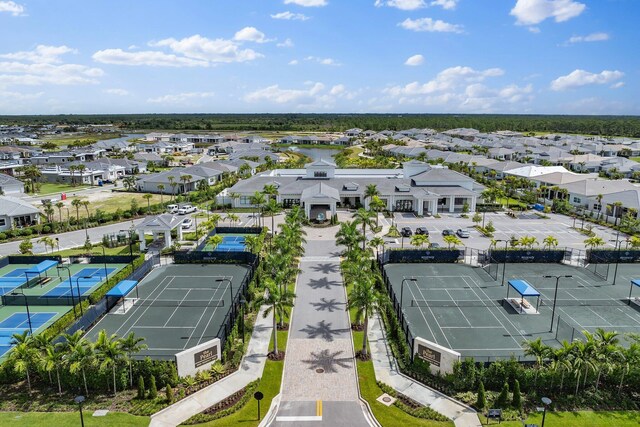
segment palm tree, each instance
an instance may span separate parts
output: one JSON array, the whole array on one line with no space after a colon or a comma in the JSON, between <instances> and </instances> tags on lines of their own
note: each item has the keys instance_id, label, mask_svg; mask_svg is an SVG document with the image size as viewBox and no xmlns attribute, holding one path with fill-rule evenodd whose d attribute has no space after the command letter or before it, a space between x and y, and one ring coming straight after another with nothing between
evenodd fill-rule
<instances>
[{"instance_id":1,"label":"palm tree","mask_svg":"<svg viewBox=\"0 0 640 427\"><path fill-rule=\"evenodd\" d=\"M237 215L232 213L228 213L225 219L229 221L232 225L236 222L239 221L239 216Z\"/></svg>"},{"instance_id":2,"label":"palm tree","mask_svg":"<svg viewBox=\"0 0 640 427\"><path fill-rule=\"evenodd\" d=\"M71 205L76 208L76 215L77 221L79 224L79 210L81 205L82 207L82 202L81 200L76 198L71 201Z\"/></svg>"},{"instance_id":3,"label":"palm tree","mask_svg":"<svg viewBox=\"0 0 640 427\"><path fill-rule=\"evenodd\" d=\"M165 188L165 185L161 183L157 185L157 188L160 194L161 200L161 205L163 205L163 196Z\"/></svg>"},{"instance_id":4,"label":"palm tree","mask_svg":"<svg viewBox=\"0 0 640 427\"><path fill-rule=\"evenodd\" d=\"M77 166L73 165L69 165L68 168L69 171L71 176L71 185L74 186L75 186L75 171L77 170Z\"/></svg>"},{"instance_id":5,"label":"palm tree","mask_svg":"<svg viewBox=\"0 0 640 427\"><path fill-rule=\"evenodd\" d=\"M336 243L339 245L343 245L347 247L347 252L351 252L358 243L364 240L364 238L358 229L358 224L354 221L347 221L341 223L338 231L336 234Z\"/></svg>"},{"instance_id":6,"label":"palm tree","mask_svg":"<svg viewBox=\"0 0 640 427\"><path fill-rule=\"evenodd\" d=\"M601 208L598 210L598 214L597 219L599 221L601 216L602 208L602 202L603 196L602 194L598 194L596 197L596 201L598 202L598 206Z\"/></svg>"},{"instance_id":7,"label":"palm tree","mask_svg":"<svg viewBox=\"0 0 640 427\"><path fill-rule=\"evenodd\" d=\"M45 347L43 352L40 357L40 362L41 366L45 371L49 373L55 369L58 388L58 393L60 397L62 395L62 391L60 378L60 374L59 370L63 363L63 358L64 354L61 347L61 344L50 344Z\"/></svg>"},{"instance_id":8,"label":"palm tree","mask_svg":"<svg viewBox=\"0 0 640 427\"><path fill-rule=\"evenodd\" d=\"M53 222L53 220L54 210L52 205L51 202L47 202L44 206L43 210L47 219L48 222Z\"/></svg>"},{"instance_id":9,"label":"palm tree","mask_svg":"<svg viewBox=\"0 0 640 427\"><path fill-rule=\"evenodd\" d=\"M112 373L114 397L117 393L116 372L118 364L120 364L125 354L121 347L121 343L120 342L115 334L108 336L105 330L101 330L99 333L95 343L96 354L99 366L101 370L111 369Z\"/></svg>"},{"instance_id":10,"label":"palm tree","mask_svg":"<svg viewBox=\"0 0 640 427\"><path fill-rule=\"evenodd\" d=\"M173 200L175 196L175 189L177 185L177 184L175 181L175 177L173 176L167 176L167 179L172 189L171 201L173 201Z\"/></svg>"},{"instance_id":11,"label":"palm tree","mask_svg":"<svg viewBox=\"0 0 640 427\"><path fill-rule=\"evenodd\" d=\"M457 245L463 245L462 241L456 236L454 235L448 235L443 237L444 242L447 243L449 249L455 249Z\"/></svg>"},{"instance_id":12,"label":"palm tree","mask_svg":"<svg viewBox=\"0 0 640 427\"><path fill-rule=\"evenodd\" d=\"M81 202L82 206L85 208L87 215L87 220L88 220L90 215L89 208L90 202L87 200L85 200Z\"/></svg>"},{"instance_id":13,"label":"palm tree","mask_svg":"<svg viewBox=\"0 0 640 427\"><path fill-rule=\"evenodd\" d=\"M419 248L429 243L429 239L426 235L422 234L416 234L411 237L410 241L411 245L415 246Z\"/></svg>"},{"instance_id":14,"label":"palm tree","mask_svg":"<svg viewBox=\"0 0 640 427\"><path fill-rule=\"evenodd\" d=\"M266 201L265 195L262 193L257 191L250 197L250 202L254 208L254 215L257 219L257 225L260 226L260 217L258 217L258 211L262 209L262 207Z\"/></svg>"},{"instance_id":15,"label":"palm tree","mask_svg":"<svg viewBox=\"0 0 640 427\"><path fill-rule=\"evenodd\" d=\"M551 235L548 236L543 239L543 243L544 247L550 250L551 249L557 247L558 243L558 239L555 237Z\"/></svg>"},{"instance_id":16,"label":"palm tree","mask_svg":"<svg viewBox=\"0 0 640 427\"><path fill-rule=\"evenodd\" d=\"M221 235L216 234L210 237L209 236L207 243L211 245L212 245L212 250L215 250L218 245L222 243L224 239L223 238Z\"/></svg>"},{"instance_id":17,"label":"palm tree","mask_svg":"<svg viewBox=\"0 0 640 427\"><path fill-rule=\"evenodd\" d=\"M369 198L373 198L374 196L378 196L381 194L380 193L377 188L377 185L373 184L368 184L366 187L365 191L364 196L365 199Z\"/></svg>"},{"instance_id":18,"label":"palm tree","mask_svg":"<svg viewBox=\"0 0 640 427\"><path fill-rule=\"evenodd\" d=\"M536 244L538 244L536 237L532 236L523 236L518 240L518 244L523 247L530 249Z\"/></svg>"},{"instance_id":19,"label":"palm tree","mask_svg":"<svg viewBox=\"0 0 640 427\"><path fill-rule=\"evenodd\" d=\"M272 312L274 313L273 318L273 325L274 343L273 352L275 356L278 356L277 340L277 325L276 318L279 317L281 323L283 322L285 317L290 313L290 310L293 305L294 293L287 289L287 286L278 287L272 278L265 278L265 285L266 291L255 300L255 305L258 307L262 305L266 305L268 306L264 313L264 317L266 317Z\"/></svg>"},{"instance_id":20,"label":"palm tree","mask_svg":"<svg viewBox=\"0 0 640 427\"><path fill-rule=\"evenodd\" d=\"M58 201L55 205L57 209L58 207L59 213L59 220L61 224L63 222L62 217L62 208L64 207L64 203L60 201Z\"/></svg>"},{"instance_id":21,"label":"palm tree","mask_svg":"<svg viewBox=\"0 0 640 427\"><path fill-rule=\"evenodd\" d=\"M362 243L362 250L365 251L366 237L366 230L367 226L371 227L373 225L372 216L372 212L363 208L359 208L354 215L354 223L362 225L362 234L363 238Z\"/></svg>"},{"instance_id":22,"label":"palm tree","mask_svg":"<svg viewBox=\"0 0 640 427\"><path fill-rule=\"evenodd\" d=\"M184 185L184 192L186 193L188 192L187 188L187 184L193 179L192 175L188 174L184 174L180 176L180 181L182 181Z\"/></svg>"},{"instance_id":23,"label":"palm tree","mask_svg":"<svg viewBox=\"0 0 640 427\"><path fill-rule=\"evenodd\" d=\"M383 238L379 237L375 237L370 240L368 244L371 248L375 248L376 252L376 259L378 256L379 252L379 248L382 247L384 253L384 248L385 242Z\"/></svg>"},{"instance_id":24,"label":"palm tree","mask_svg":"<svg viewBox=\"0 0 640 427\"><path fill-rule=\"evenodd\" d=\"M52 237L48 236L46 236L39 239L38 242L44 245L45 249L45 253L47 252L47 248L50 247L53 253L53 250L55 246L55 242Z\"/></svg>"},{"instance_id":25,"label":"palm tree","mask_svg":"<svg viewBox=\"0 0 640 427\"><path fill-rule=\"evenodd\" d=\"M275 200L278 194L278 187L275 185L271 184L267 184L265 185L264 185L262 193L268 197L268 200L271 200L271 196L275 196L273 197Z\"/></svg>"},{"instance_id":26,"label":"palm tree","mask_svg":"<svg viewBox=\"0 0 640 427\"><path fill-rule=\"evenodd\" d=\"M85 392L85 397L89 395L86 377L86 370L94 366L95 366L96 361L93 347L89 341L83 337L84 332L81 329L72 334L64 334L65 340L66 352L64 356L64 361L68 366L71 374L75 374L79 372L81 374Z\"/></svg>"},{"instance_id":27,"label":"palm tree","mask_svg":"<svg viewBox=\"0 0 640 427\"><path fill-rule=\"evenodd\" d=\"M536 361L536 373L534 379L534 388L536 384L539 371L543 364L544 360L550 356L551 352L551 348L547 345L543 343L541 338L539 337L535 340L528 340L523 343L524 351L525 356L531 356L535 357Z\"/></svg>"},{"instance_id":28,"label":"palm tree","mask_svg":"<svg viewBox=\"0 0 640 427\"><path fill-rule=\"evenodd\" d=\"M142 197L147 200L147 206L148 204L147 213L150 213L150 201L153 196L150 194L144 194Z\"/></svg>"},{"instance_id":29,"label":"palm tree","mask_svg":"<svg viewBox=\"0 0 640 427\"><path fill-rule=\"evenodd\" d=\"M76 169L79 173L80 179L80 183L82 184L84 183L84 179L83 175L85 170L86 170L86 166L84 164L80 164L76 166Z\"/></svg>"},{"instance_id":30,"label":"palm tree","mask_svg":"<svg viewBox=\"0 0 640 427\"><path fill-rule=\"evenodd\" d=\"M275 199L269 199L265 206L264 207L264 213L270 215L272 224L271 229L271 233L274 234L275 232L275 216L278 211L280 208L280 206Z\"/></svg>"},{"instance_id":31,"label":"palm tree","mask_svg":"<svg viewBox=\"0 0 640 427\"><path fill-rule=\"evenodd\" d=\"M126 358L129 366L130 386L133 387L132 362L132 356L137 353L147 348L147 345L142 342L146 339L142 337L137 337L134 332L130 332L128 335L120 340L120 349L126 354Z\"/></svg>"},{"instance_id":32,"label":"palm tree","mask_svg":"<svg viewBox=\"0 0 640 427\"><path fill-rule=\"evenodd\" d=\"M239 193L235 192L231 192L230 191L229 196L232 200L232 207L235 207L235 203L241 196Z\"/></svg>"},{"instance_id":33,"label":"palm tree","mask_svg":"<svg viewBox=\"0 0 640 427\"><path fill-rule=\"evenodd\" d=\"M248 250L253 253L256 253L259 243L259 236L257 235L249 235L251 236L246 236L245 241L245 245Z\"/></svg>"},{"instance_id":34,"label":"palm tree","mask_svg":"<svg viewBox=\"0 0 640 427\"><path fill-rule=\"evenodd\" d=\"M368 354L367 347L368 319L380 306L382 298L375 288L375 283L373 278L369 277L365 277L354 282L353 287L348 297L347 310L355 308L356 312L355 320L359 325L364 318L363 342L362 347L362 353L365 357Z\"/></svg>"},{"instance_id":35,"label":"palm tree","mask_svg":"<svg viewBox=\"0 0 640 427\"><path fill-rule=\"evenodd\" d=\"M25 330L22 334L13 334L11 340L11 344L13 347L9 353L8 360L16 373L26 375L28 388L28 392L31 393L31 386L30 371L36 357L36 351L34 347L31 335L29 335L29 331Z\"/></svg>"},{"instance_id":36,"label":"palm tree","mask_svg":"<svg viewBox=\"0 0 640 427\"><path fill-rule=\"evenodd\" d=\"M215 213L210 216L210 220L209 220L213 227L213 228L217 227L218 224L222 219L221 215Z\"/></svg>"},{"instance_id":37,"label":"palm tree","mask_svg":"<svg viewBox=\"0 0 640 427\"><path fill-rule=\"evenodd\" d=\"M593 249L604 245L605 243L604 239L598 236L594 236L589 238L588 238L583 242L588 248Z\"/></svg>"}]
</instances>

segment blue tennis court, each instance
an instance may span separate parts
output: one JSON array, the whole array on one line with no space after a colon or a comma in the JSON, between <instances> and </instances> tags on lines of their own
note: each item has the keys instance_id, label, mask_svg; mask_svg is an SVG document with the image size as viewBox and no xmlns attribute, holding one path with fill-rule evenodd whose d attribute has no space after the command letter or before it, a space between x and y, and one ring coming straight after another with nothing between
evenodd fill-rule
<instances>
[{"instance_id":1,"label":"blue tennis court","mask_svg":"<svg viewBox=\"0 0 640 427\"><path fill-rule=\"evenodd\" d=\"M240 244L232 243L220 243L214 250L214 251L223 252L240 252L245 251L245 247L244 243Z\"/></svg>"},{"instance_id":2,"label":"blue tennis court","mask_svg":"<svg viewBox=\"0 0 640 427\"><path fill-rule=\"evenodd\" d=\"M13 314L1 322L0 323L0 357L2 356L12 348L11 342L13 334L22 333L26 330L29 330L29 318L26 312L19 312ZM45 324L59 313L41 312L37 313L32 313L30 317L31 323L31 328L34 332Z\"/></svg>"},{"instance_id":3,"label":"blue tennis court","mask_svg":"<svg viewBox=\"0 0 640 427\"><path fill-rule=\"evenodd\" d=\"M71 278L71 282L67 279L63 281L44 295L43 297L48 298L67 297L71 296L76 297L84 295L89 292L98 284L105 280L105 274L111 274L116 271L116 268L107 268L105 273L105 268L85 268L79 272L74 274Z\"/></svg>"},{"instance_id":4,"label":"blue tennis court","mask_svg":"<svg viewBox=\"0 0 640 427\"><path fill-rule=\"evenodd\" d=\"M18 268L4 275L3 278L25 278L25 273L30 269L26 268Z\"/></svg>"},{"instance_id":5,"label":"blue tennis court","mask_svg":"<svg viewBox=\"0 0 640 427\"><path fill-rule=\"evenodd\" d=\"M223 242L221 243L225 244L240 243L244 244L245 240L245 236L223 236Z\"/></svg>"},{"instance_id":6,"label":"blue tennis court","mask_svg":"<svg viewBox=\"0 0 640 427\"><path fill-rule=\"evenodd\" d=\"M15 277L5 277L0 277L0 296L2 296L10 293L24 284L27 281L23 278Z\"/></svg>"}]
</instances>

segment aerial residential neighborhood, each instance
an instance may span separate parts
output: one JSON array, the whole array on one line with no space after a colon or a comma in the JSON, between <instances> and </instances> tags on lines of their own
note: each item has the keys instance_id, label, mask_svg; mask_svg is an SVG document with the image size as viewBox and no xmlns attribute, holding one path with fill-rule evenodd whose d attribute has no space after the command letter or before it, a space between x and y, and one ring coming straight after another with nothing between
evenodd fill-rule
<instances>
[{"instance_id":1,"label":"aerial residential neighborhood","mask_svg":"<svg viewBox=\"0 0 640 427\"><path fill-rule=\"evenodd\" d=\"M638 427L640 420L640 117L636 19L640 6L635 1L557 0L371 0L367 1L291 0L116 2L0 0L0 426L200 427L576 427Z\"/></svg>"}]
</instances>

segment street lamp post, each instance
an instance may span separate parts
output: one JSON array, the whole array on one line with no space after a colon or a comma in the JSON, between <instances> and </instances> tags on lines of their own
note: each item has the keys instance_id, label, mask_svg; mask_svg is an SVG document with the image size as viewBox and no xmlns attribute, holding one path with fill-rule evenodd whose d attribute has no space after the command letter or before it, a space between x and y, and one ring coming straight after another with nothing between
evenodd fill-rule
<instances>
[{"instance_id":1,"label":"street lamp post","mask_svg":"<svg viewBox=\"0 0 640 427\"><path fill-rule=\"evenodd\" d=\"M407 281L412 281L410 282L416 283L417 281L418 280L414 278L406 279L408 278L404 278L401 283L400 303L399 309L399 313L401 313L403 304L403 295L404 283Z\"/></svg>"},{"instance_id":2,"label":"street lamp post","mask_svg":"<svg viewBox=\"0 0 640 427\"><path fill-rule=\"evenodd\" d=\"M108 281L108 270L106 260L106 254L105 247L103 246L101 246L103 255L104 268L105 274L105 281Z\"/></svg>"},{"instance_id":3,"label":"street lamp post","mask_svg":"<svg viewBox=\"0 0 640 427\"><path fill-rule=\"evenodd\" d=\"M559 279L562 278L570 278L573 276L571 275L561 275L557 276L551 275L545 275L544 278L556 278L554 297L552 309L551 323L549 332L552 332L553 328L553 324L555 313L556 303L559 284Z\"/></svg>"},{"instance_id":4,"label":"street lamp post","mask_svg":"<svg viewBox=\"0 0 640 427\"><path fill-rule=\"evenodd\" d=\"M73 308L74 314L74 318L78 319L77 318L77 315L75 306L75 302L73 292L71 276L70 270L68 266L63 266L65 265L58 264L56 267L58 270L65 269L67 270L68 274L69 285L71 293L71 300Z\"/></svg>"},{"instance_id":5,"label":"street lamp post","mask_svg":"<svg viewBox=\"0 0 640 427\"><path fill-rule=\"evenodd\" d=\"M81 302L82 302L81 298L81 294L79 286L79 279L83 279L87 280L88 279L92 279L92 276L80 276L76 278L76 288L78 295L78 300L80 304L81 317L82 316L84 315L83 310Z\"/></svg>"},{"instance_id":6,"label":"street lamp post","mask_svg":"<svg viewBox=\"0 0 640 427\"><path fill-rule=\"evenodd\" d=\"M542 420L541 427L544 427L545 424L546 412L548 408L548 406L553 402L548 397L544 397L541 399L544 405L543 416Z\"/></svg>"},{"instance_id":7,"label":"street lamp post","mask_svg":"<svg viewBox=\"0 0 640 427\"><path fill-rule=\"evenodd\" d=\"M79 410L81 423L81 427L84 427L83 413L82 409L82 405L85 400L85 397L80 395L81 396L77 396L74 400L79 406Z\"/></svg>"},{"instance_id":8,"label":"street lamp post","mask_svg":"<svg viewBox=\"0 0 640 427\"><path fill-rule=\"evenodd\" d=\"M618 268L622 243L625 242L625 248L627 248L629 243L629 240L627 239L623 241L619 241L619 230L616 235L616 239L614 240L610 240L611 242L615 242L616 252L616 259L614 272L614 276L612 285L615 285L616 283Z\"/></svg>"},{"instance_id":9,"label":"street lamp post","mask_svg":"<svg viewBox=\"0 0 640 427\"><path fill-rule=\"evenodd\" d=\"M14 296L22 295L24 299L26 311L27 311L28 324L29 326L30 335L33 335L32 325L31 320L29 307L28 302L28 300L24 292L20 293L18 293L14 291L9 295Z\"/></svg>"}]
</instances>

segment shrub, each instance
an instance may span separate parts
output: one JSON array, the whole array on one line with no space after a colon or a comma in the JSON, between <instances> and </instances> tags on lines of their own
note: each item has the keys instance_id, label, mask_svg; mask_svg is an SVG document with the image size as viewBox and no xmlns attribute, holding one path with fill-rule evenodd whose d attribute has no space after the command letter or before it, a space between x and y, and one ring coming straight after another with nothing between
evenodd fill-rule
<instances>
[{"instance_id":1,"label":"shrub","mask_svg":"<svg viewBox=\"0 0 640 427\"><path fill-rule=\"evenodd\" d=\"M484 385L482 381L480 381L479 384L476 403L475 405L478 410L483 411L486 406L486 395Z\"/></svg>"},{"instance_id":2,"label":"shrub","mask_svg":"<svg viewBox=\"0 0 640 427\"><path fill-rule=\"evenodd\" d=\"M166 398L168 403L172 403L172 402L174 398L173 390L170 384L167 384L166 389Z\"/></svg>"},{"instance_id":3,"label":"shrub","mask_svg":"<svg viewBox=\"0 0 640 427\"><path fill-rule=\"evenodd\" d=\"M7 239L7 235L4 233L0 233L0 240L5 240Z\"/></svg>"},{"instance_id":4,"label":"shrub","mask_svg":"<svg viewBox=\"0 0 640 427\"><path fill-rule=\"evenodd\" d=\"M486 224L485 229L485 230L491 233L495 232L495 227L492 221L490 221Z\"/></svg>"},{"instance_id":5,"label":"shrub","mask_svg":"<svg viewBox=\"0 0 640 427\"><path fill-rule=\"evenodd\" d=\"M156 399L158 394L155 377L152 374L150 382L150 386L148 396L151 399Z\"/></svg>"},{"instance_id":6,"label":"shrub","mask_svg":"<svg viewBox=\"0 0 640 427\"><path fill-rule=\"evenodd\" d=\"M517 410L517 411L522 412L523 407L519 381L516 379L514 384L514 388L512 402L512 407Z\"/></svg>"},{"instance_id":7,"label":"shrub","mask_svg":"<svg viewBox=\"0 0 640 427\"><path fill-rule=\"evenodd\" d=\"M146 398L145 397L145 388L144 379L141 374L138 379L138 385L137 398L142 399Z\"/></svg>"},{"instance_id":8,"label":"shrub","mask_svg":"<svg viewBox=\"0 0 640 427\"><path fill-rule=\"evenodd\" d=\"M507 382L506 381L503 385L502 389L495 403L495 406L499 408L507 408L509 403L509 387Z\"/></svg>"}]
</instances>

